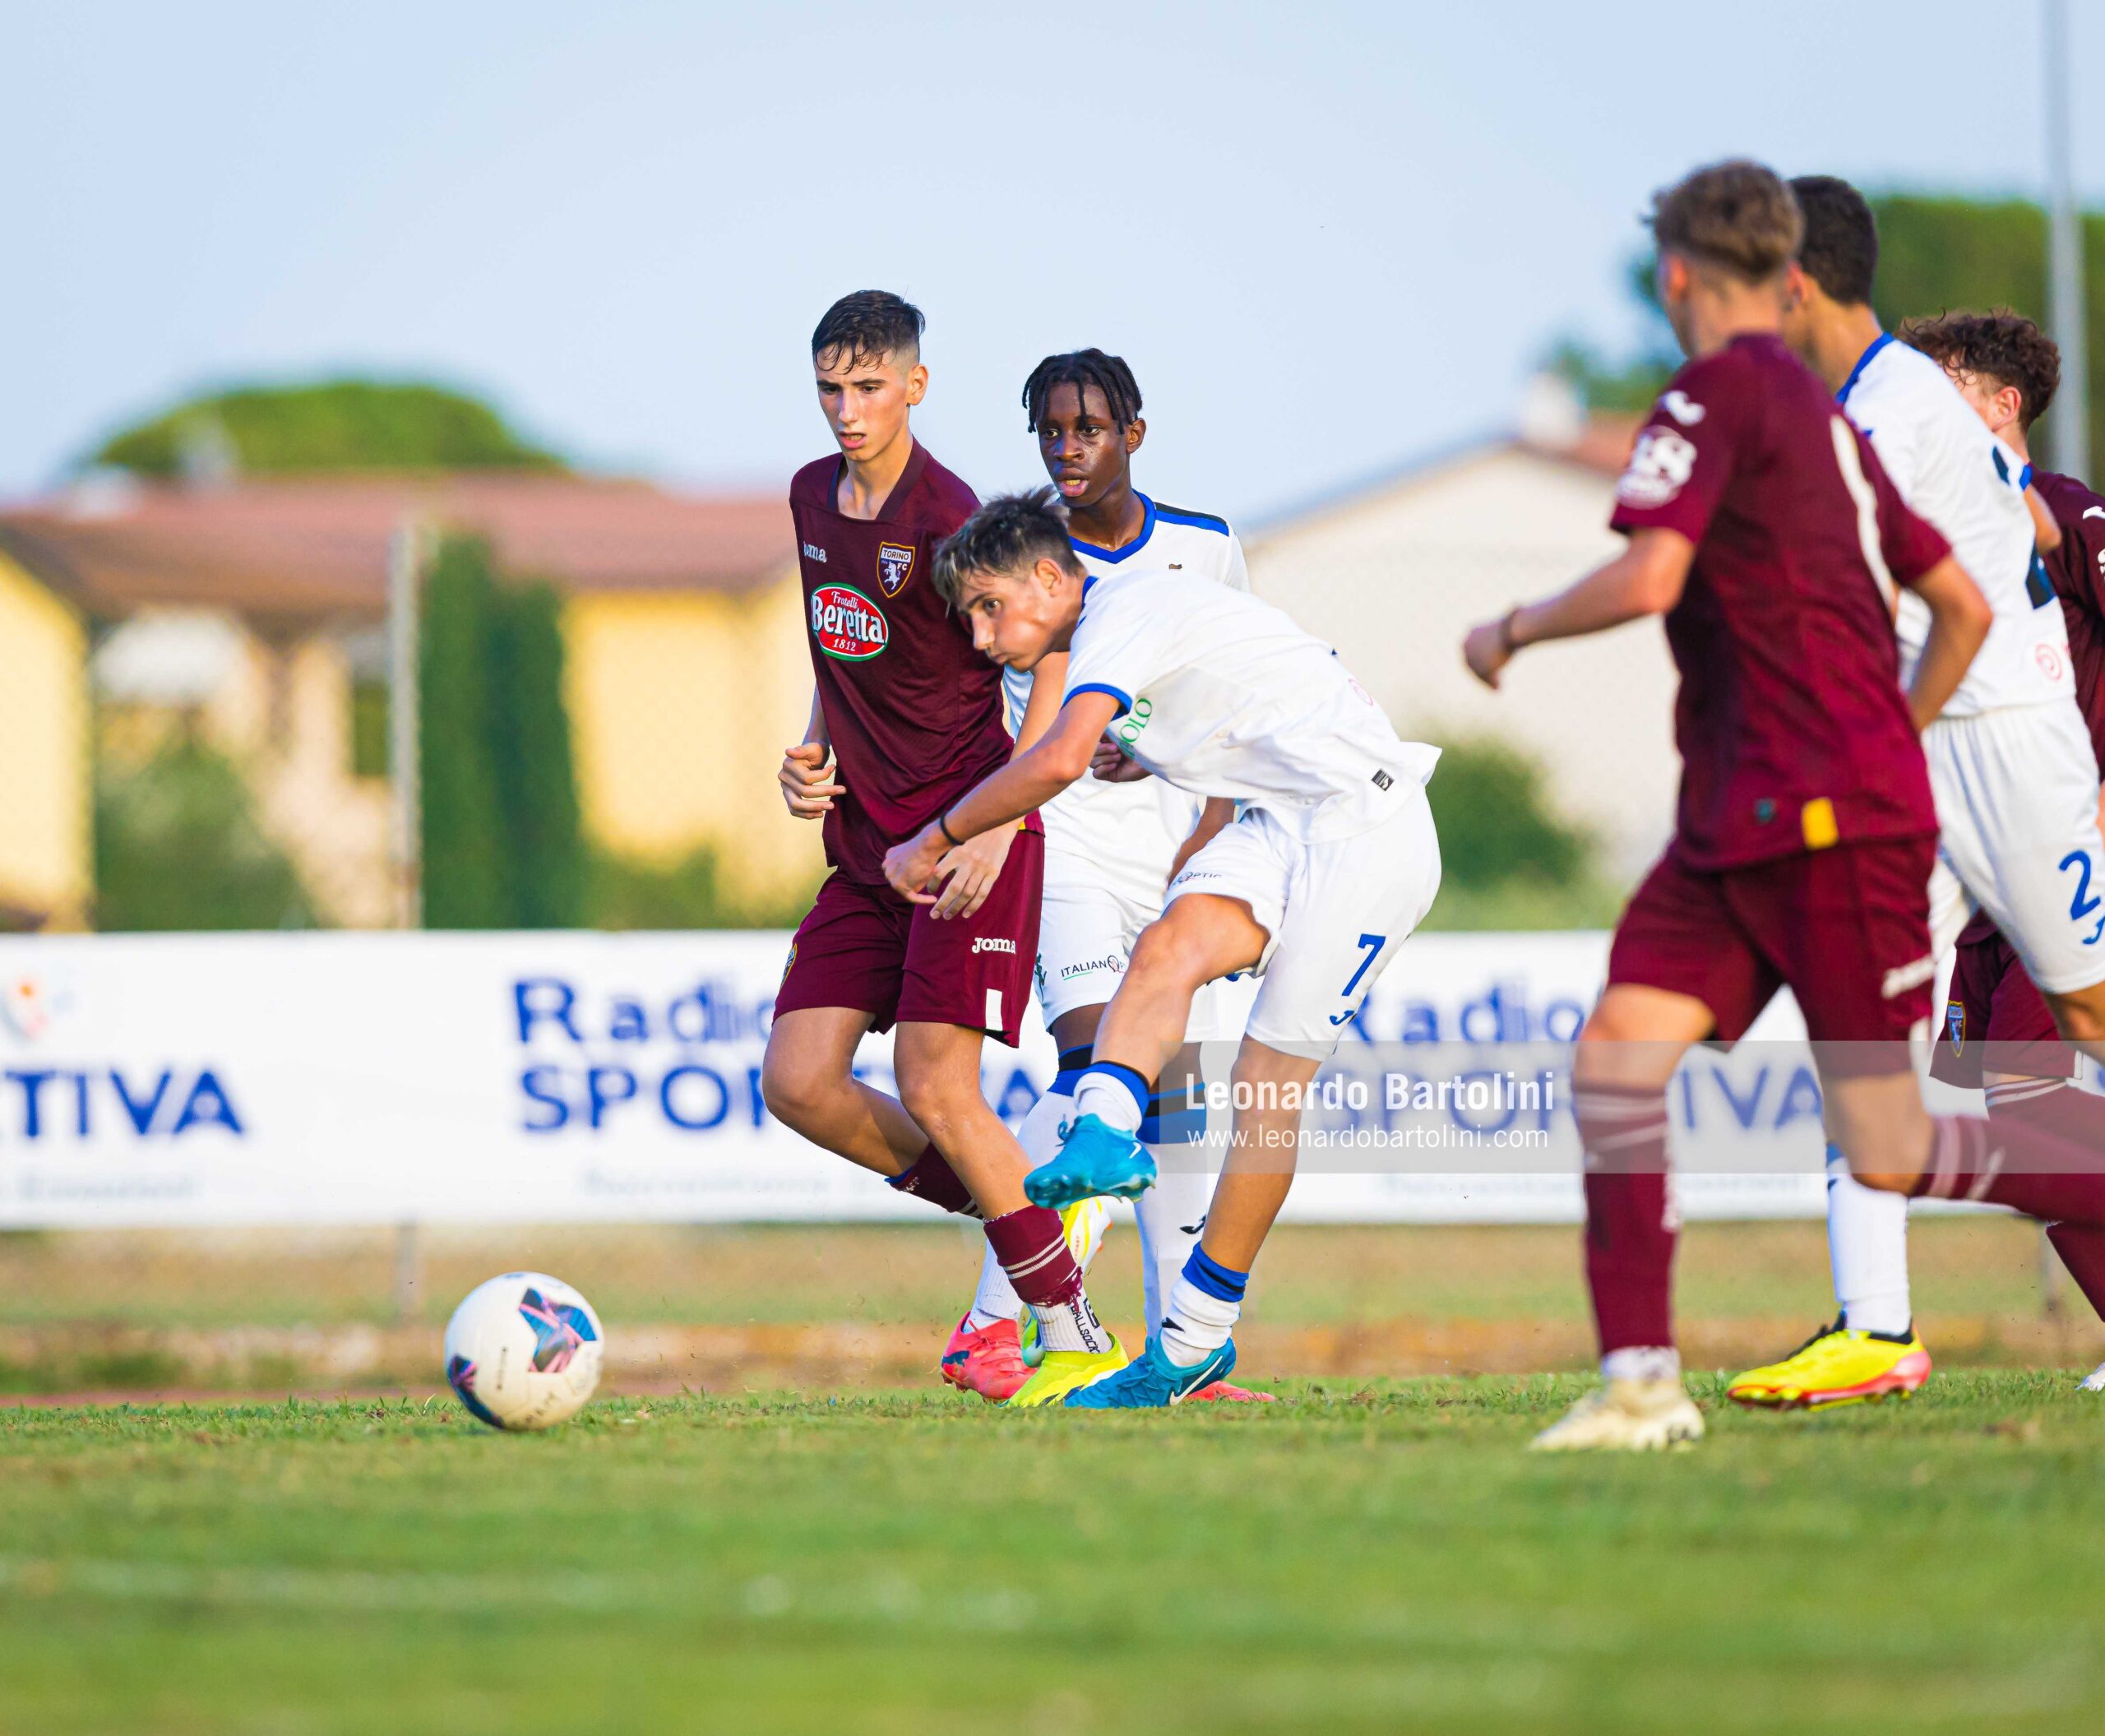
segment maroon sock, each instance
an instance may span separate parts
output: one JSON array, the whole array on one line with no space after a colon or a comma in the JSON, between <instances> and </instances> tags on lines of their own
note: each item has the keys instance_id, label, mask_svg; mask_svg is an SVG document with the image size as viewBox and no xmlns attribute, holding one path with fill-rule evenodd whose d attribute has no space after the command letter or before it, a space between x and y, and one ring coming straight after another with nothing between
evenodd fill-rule
<instances>
[{"instance_id":1,"label":"maroon sock","mask_svg":"<svg viewBox=\"0 0 2105 1736\"><path fill-rule=\"evenodd\" d=\"M944 1211L978 1219L983 1214L967 1186L932 1144L927 1146L915 1162L900 1175L889 1178L888 1184L900 1192L921 1198Z\"/></svg>"},{"instance_id":2,"label":"maroon sock","mask_svg":"<svg viewBox=\"0 0 2105 1736\"><path fill-rule=\"evenodd\" d=\"M1082 1294L1083 1275L1066 1241L1063 1225L1057 1211L1034 1204L987 1220L986 1238L1021 1299L1033 1308L1051 1308L1069 1303Z\"/></svg>"},{"instance_id":3,"label":"maroon sock","mask_svg":"<svg viewBox=\"0 0 2105 1736\"><path fill-rule=\"evenodd\" d=\"M1989 1086L1987 1095L1990 1123L1999 1133L2013 1125L2027 1125L2105 1148L2105 1098L2078 1089L2063 1080L2027 1077ZM2072 1278L2101 1318L2105 1318L2105 1230L2066 1222L2048 1224L2047 1236Z\"/></svg>"},{"instance_id":4,"label":"maroon sock","mask_svg":"<svg viewBox=\"0 0 2105 1736\"><path fill-rule=\"evenodd\" d=\"M1928 1164L1911 1192L1915 1197L1969 1200L2003 1205L2043 1220L2105 1228L2105 1144L2094 1138L2074 1137L2065 1125L2040 1126L2036 1120L2010 1113L2007 1108L1992 1121L1975 1117L1935 1117Z\"/></svg>"},{"instance_id":5,"label":"maroon sock","mask_svg":"<svg viewBox=\"0 0 2105 1736\"><path fill-rule=\"evenodd\" d=\"M1626 1348L1673 1346L1670 1282L1678 1229L1667 1174L1668 1114L1664 1090L1590 1086L1575 1089L1575 1116L1586 1155L1585 1191L1587 1208L1585 1266L1603 1356Z\"/></svg>"},{"instance_id":6,"label":"maroon sock","mask_svg":"<svg viewBox=\"0 0 2105 1736\"><path fill-rule=\"evenodd\" d=\"M988 1241L1017 1292L1036 1317L1042 1345L1048 1351L1103 1352L1111 1348L1112 1338L1094 1312L1085 1293L1082 1273L1068 1246L1060 1215L1048 1207L1029 1206L989 1220L985 1225Z\"/></svg>"}]
</instances>

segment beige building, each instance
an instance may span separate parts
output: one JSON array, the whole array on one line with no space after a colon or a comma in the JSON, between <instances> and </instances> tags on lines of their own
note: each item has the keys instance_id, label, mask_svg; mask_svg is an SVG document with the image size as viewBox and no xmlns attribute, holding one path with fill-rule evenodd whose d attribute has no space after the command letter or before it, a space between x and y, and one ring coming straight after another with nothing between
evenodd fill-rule
<instances>
[{"instance_id":1,"label":"beige building","mask_svg":"<svg viewBox=\"0 0 2105 1736\"><path fill-rule=\"evenodd\" d=\"M441 479L248 483L216 490L99 485L1 517L0 655L0 706L34 710L40 736L10 734L0 778L35 788L44 819L12 846L37 898L80 897L86 874L87 678L91 668L105 754L139 757L176 729L194 729L242 769L266 828L288 853L326 920L347 926L384 926L395 911L389 787L369 714L385 703L385 614L390 539L408 524L486 535L504 572L549 580L563 594L566 686L585 830L595 846L640 864L663 867L713 846L728 896L761 904L810 882L822 868L817 829L787 816L774 776L782 749L803 729L811 683L787 506L776 498L682 496L641 484L544 477L462 476ZM0 901L9 897L10 843L0 836ZM79 619L59 595L99 623L91 658Z\"/></svg>"},{"instance_id":2,"label":"beige building","mask_svg":"<svg viewBox=\"0 0 2105 1736\"><path fill-rule=\"evenodd\" d=\"M1569 581L1621 546L1608 526L1614 487L1635 433L1635 419L1573 419L1551 414L1537 417L1532 437L1485 443L1423 465L1269 524L1249 538L1254 587L1328 641L1403 730L1435 744L1466 736L1498 737L1520 746L1546 766L1550 799L1601 839L1610 869L1623 879L1640 874L1670 833L1679 768L1670 733L1676 678L1659 623L1637 623L1598 638L1542 648L1520 657L1495 694L1478 683L1461 663L1460 643L1469 626Z\"/></svg>"},{"instance_id":3,"label":"beige building","mask_svg":"<svg viewBox=\"0 0 2105 1736\"><path fill-rule=\"evenodd\" d=\"M0 548L0 930L81 927L87 913L92 876L90 821L90 708L86 674L88 629L80 613L67 598L34 576Z\"/></svg>"}]
</instances>

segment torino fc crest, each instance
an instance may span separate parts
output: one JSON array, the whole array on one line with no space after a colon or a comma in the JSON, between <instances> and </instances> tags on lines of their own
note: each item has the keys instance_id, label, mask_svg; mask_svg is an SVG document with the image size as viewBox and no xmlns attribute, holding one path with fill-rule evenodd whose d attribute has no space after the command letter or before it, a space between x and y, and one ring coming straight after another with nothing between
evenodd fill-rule
<instances>
[{"instance_id":1,"label":"torino fc crest","mask_svg":"<svg viewBox=\"0 0 2105 1736\"><path fill-rule=\"evenodd\" d=\"M881 544L877 554L878 576L884 593L888 598L895 596L909 580L914 567L915 551L914 546L886 542Z\"/></svg>"}]
</instances>

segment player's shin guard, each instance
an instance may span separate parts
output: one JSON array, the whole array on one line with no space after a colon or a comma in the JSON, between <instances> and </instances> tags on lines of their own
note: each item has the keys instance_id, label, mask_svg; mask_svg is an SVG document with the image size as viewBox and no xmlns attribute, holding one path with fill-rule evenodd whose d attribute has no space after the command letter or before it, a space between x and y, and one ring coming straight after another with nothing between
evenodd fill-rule
<instances>
[{"instance_id":1,"label":"player's shin guard","mask_svg":"<svg viewBox=\"0 0 2105 1736\"><path fill-rule=\"evenodd\" d=\"M923 1199L944 1211L974 1218L983 1216L968 1187L932 1143L913 1164L900 1175L888 1178L888 1184L897 1192Z\"/></svg>"},{"instance_id":2,"label":"player's shin guard","mask_svg":"<svg viewBox=\"0 0 2105 1736\"><path fill-rule=\"evenodd\" d=\"M1663 1089L1588 1085L1574 1088L1575 1113L1586 1155L1585 1190L1587 1208L1585 1264L1604 1363L1612 1376L1623 1373L1634 1352L1659 1353L1654 1361L1672 1361L1671 1278L1678 1228L1667 1169L1668 1111Z\"/></svg>"},{"instance_id":3,"label":"player's shin guard","mask_svg":"<svg viewBox=\"0 0 2105 1736\"><path fill-rule=\"evenodd\" d=\"M1158 1165L1155 1184L1132 1201L1141 1246L1144 1301L1147 1332L1151 1337L1161 1329L1169 1293L1202 1234L1214 1185L1205 1143L1205 1112L1202 1100L1194 1106L1187 1099L1173 1104L1159 1097L1138 1131Z\"/></svg>"},{"instance_id":4,"label":"player's shin guard","mask_svg":"<svg viewBox=\"0 0 2105 1736\"><path fill-rule=\"evenodd\" d=\"M1028 1206L987 1221L987 1238L1016 1291L1037 1320L1041 1342L1048 1352L1074 1351L1098 1354L1112 1349L1113 1340L1094 1312L1086 1296L1081 1271L1067 1245L1059 1213L1048 1207Z\"/></svg>"},{"instance_id":5,"label":"player's shin guard","mask_svg":"<svg viewBox=\"0 0 2105 1736\"><path fill-rule=\"evenodd\" d=\"M1867 1187L1853 1178L1845 1153L1830 1144L1827 1150L1827 1211L1833 1281L1843 1323L1846 1328L1890 1335L1907 1333L1912 1319L1906 1239L1908 1201L1904 1197Z\"/></svg>"},{"instance_id":6,"label":"player's shin guard","mask_svg":"<svg viewBox=\"0 0 2105 1736\"><path fill-rule=\"evenodd\" d=\"M2000 1131L2007 1125L2029 1124L2105 1150L2105 1099L2061 1080L2024 1078L1991 1086L1987 1092L1991 1126ZM2075 1282L2101 1318L2105 1318L2105 1229L2059 1221L2047 1225L2047 1236Z\"/></svg>"},{"instance_id":7,"label":"player's shin guard","mask_svg":"<svg viewBox=\"0 0 2105 1736\"><path fill-rule=\"evenodd\" d=\"M1975 1117L1935 1117L1928 1161L1911 1192L1915 1196L2001 1204L2049 1223L2061 1221L2092 1228L2105 1228L2105 1147L2095 1140L2070 1138L2066 1132L2006 1114L1992 1121Z\"/></svg>"}]
</instances>

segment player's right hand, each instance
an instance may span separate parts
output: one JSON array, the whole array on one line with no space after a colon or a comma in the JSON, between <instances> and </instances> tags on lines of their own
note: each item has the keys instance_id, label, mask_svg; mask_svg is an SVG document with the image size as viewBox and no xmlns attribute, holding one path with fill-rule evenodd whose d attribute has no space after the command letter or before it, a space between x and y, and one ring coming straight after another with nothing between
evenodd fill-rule
<instances>
[{"instance_id":1,"label":"player's right hand","mask_svg":"<svg viewBox=\"0 0 2105 1736\"><path fill-rule=\"evenodd\" d=\"M832 797L847 793L844 786L833 780L838 768L828 766L829 747L823 742L807 742L787 748L778 777L789 813L802 819L820 819L833 808Z\"/></svg>"},{"instance_id":2,"label":"player's right hand","mask_svg":"<svg viewBox=\"0 0 2105 1736\"><path fill-rule=\"evenodd\" d=\"M1109 737L1099 738L1093 752L1090 769L1092 777L1098 780L1117 783L1137 782L1151 775L1145 768L1127 757Z\"/></svg>"}]
</instances>

